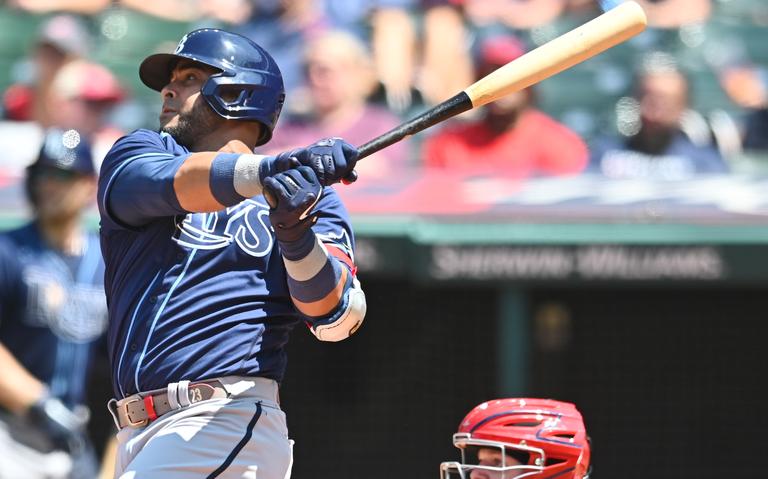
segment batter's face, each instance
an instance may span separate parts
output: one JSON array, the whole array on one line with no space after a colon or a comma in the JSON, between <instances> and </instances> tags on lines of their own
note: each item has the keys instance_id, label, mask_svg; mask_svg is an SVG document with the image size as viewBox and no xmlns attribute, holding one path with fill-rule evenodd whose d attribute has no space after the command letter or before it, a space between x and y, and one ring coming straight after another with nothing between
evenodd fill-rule
<instances>
[{"instance_id":1,"label":"batter's face","mask_svg":"<svg viewBox=\"0 0 768 479\"><path fill-rule=\"evenodd\" d=\"M478 451L478 465L496 467L521 465L522 463L508 455L505 457L499 449L491 448L480 448ZM519 476L525 471L511 471L501 472L482 470L477 470L471 471L470 479L511 479Z\"/></svg>"},{"instance_id":2,"label":"batter's face","mask_svg":"<svg viewBox=\"0 0 768 479\"><path fill-rule=\"evenodd\" d=\"M201 88L205 82L216 70L201 64L187 60L181 60L172 71L169 83L161 91L163 102L163 107L159 117L161 130L171 135L177 142L193 151L196 140L214 131L223 124L226 120L218 116L209 106L201 94Z\"/></svg>"}]
</instances>

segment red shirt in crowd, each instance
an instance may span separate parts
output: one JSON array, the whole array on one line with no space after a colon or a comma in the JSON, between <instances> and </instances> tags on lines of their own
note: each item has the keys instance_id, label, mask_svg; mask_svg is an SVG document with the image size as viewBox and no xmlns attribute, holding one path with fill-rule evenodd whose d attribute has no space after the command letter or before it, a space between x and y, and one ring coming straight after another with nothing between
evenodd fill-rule
<instances>
[{"instance_id":1,"label":"red shirt in crowd","mask_svg":"<svg viewBox=\"0 0 768 479\"><path fill-rule=\"evenodd\" d=\"M432 137L426 140L424 148L424 166L474 173L486 173L501 174L519 177L573 174L582 171L588 163L588 151L584 142L577 134L538 110L528 109L523 112L513 128L500 134L493 132L481 121L449 126Z\"/></svg>"}]
</instances>

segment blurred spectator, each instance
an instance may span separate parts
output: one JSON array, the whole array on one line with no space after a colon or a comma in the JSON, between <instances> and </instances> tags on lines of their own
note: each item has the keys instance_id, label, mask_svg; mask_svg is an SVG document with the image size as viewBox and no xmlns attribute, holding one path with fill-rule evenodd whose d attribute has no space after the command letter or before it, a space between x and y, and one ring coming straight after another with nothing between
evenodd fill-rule
<instances>
[{"instance_id":1,"label":"blurred spectator","mask_svg":"<svg viewBox=\"0 0 768 479\"><path fill-rule=\"evenodd\" d=\"M52 125L51 111L47 102L54 77L61 68L69 62L88 54L90 40L86 27L79 18L69 15L57 15L49 19L42 24L36 40L30 60L32 69L31 76L8 88L3 96L3 108L6 119L17 121L35 121L46 128Z\"/></svg>"},{"instance_id":2,"label":"blurred spectator","mask_svg":"<svg viewBox=\"0 0 768 479\"><path fill-rule=\"evenodd\" d=\"M256 2L245 0L198 0L197 3L199 7L201 16L218 22L222 22L226 25L239 25L244 23L255 14L255 10L260 9L262 5L275 2ZM299 0L297 3L306 3Z\"/></svg>"},{"instance_id":3,"label":"blurred spectator","mask_svg":"<svg viewBox=\"0 0 768 479\"><path fill-rule=\"evenodd\" d=\"M371 17L372 36L371 41L375 70L383 91L387 106L396 113L401 114L410 108L414 100L414 93L413 89L417 42L416 32L411 18L408 11L402 8L390 8L378 8Z\"/></svg>"},{"instance_id":4,"label":"blurred spectator","mask_svg":"<svg viewBox=\"0 0 768 479\"><path fill-rule=\"evenodd\" d=\"M768 106L763 106L762 108L752 111L747 118L746 124L744 141L743 146L745 150L752 151L759 151L768 153Z\"/></svg>"},{"instance_id":5,"label":"blurred spectator","mask_svg":"<svg viewBox=\"0 0 768 479\"><path fill-rule=\"evenodd\" d=\"M482 117L479 121L452 124L426 140L424 147L424 164L429 167L449 169L469 173L495 173L521 177L540 175L554 175L578 173L586 166L588 155L586 145L575 133L538 110L534 106L534 91L530 88L509 95L488 105L481 110ZM479 54L478 79L520 56L524 53L524 46L517 38L505 35L491 37L481 42Z\"/></svg>"},{"instance_id":6,"label":"blurred spectator","mask_svg":"<svg viewBox=\"0 0 768 479\"><path fill-rule=\"evenodd\" d=\"M566 5L566 0L461 0L469 20L475 27L481 29L498 24L514 29L529 29L551 23L562 13Z\"/></svg>"},{"instance_id":7,"label":"blurred spectator","mask_svg":"<svg viewBox=\"0 0 768 479\"><path fill-rule=\"evenodd\" d=\"M302 54L307 43L329 29L329 22L325 16L321 3L311 0L278 0L257 3L246 0L202 0L201 5L202 12L222 27L244 35L259 44L273 55L282 72L287 95L285 107L287 112L303 108L303 100L296 95L304 82Z\"/></svg>"},{"instance_id":8,"label":"blurred spectator","mask_svg":"<svg viewBox=\"0 0 768 479\"><path fill-rule=\"evenodd\" d=\"M759 109L765 106L768 101L768 72L748 63L747 64L729 65L725 66L719 73L719 80L724 90L728 95L731 100L739 106L746 109Z\"/></svg>"},{"instance_id":9,"label":"blurred spectator","mask_svg":"<svg viewBox=\"0 0 768 479\"><path fill-rule=\"evenodd\" d=\"M39 14L44 14L54 12L69 12L81 14L94 14L106 8L111 4L111 0L8 0L8 5L12 7Z\"/></svg>"},{"instance_id":10,"label":"blurred spectator","mask_svg":"<svg viewBox=\"0 0 768 479\"><path fill-rule=\"evenodd\" d=\"M288 94L286 102L287 111L303 108L300 92L304 82L301 59L305 45L324 32L331 30L344 30L370 46L373 65L380 84L375 97L399 115L421 103L423 95L431 102L438 102L466 87L471 76L471 64L466 53L467 36L461 11L452 0L378 0L373 2L361 0L273 0L266 2L252 2L248 0L201 0L199 6L202 26L214 25L235 31L253 40L271 52L281 69ZM419 18L423 18L424 46L420 48L417 24ZM130 0L135 8L149 13L157 7L142 7L138 0ZM423 60L420 71L418 54L423 51ZM175 19L186 19L189 15L181 15ZM171 3L177 3L183 0L164 0ZM164 13L170 9L160 8Z\"/></svg>"},{"instance_id":11,"label":"blurred spectator","mask_svg":"<svg viewBox=\"0 0 768 479\"><path fill-rule=\"evenodd\" d=\"M336 31L324 34L309 44L304 57L311 108L306 115L292 118L277 128L272 141L267 145L271 151L278 151L311 144L316 138L339 136L354 144L359 145L399 124L399 118L384 108L368 104L366 100L376 82L368 52L360 41L348 33ZM361 176L380 176L392 170L401 168L408 160L408 142L404 140L371 156L376 156L361 163L357 169Z\"/></svg>"},{"instance_id":12,"label":"blurred spectator","mask_svg":"<svg viewBox=\"0 0 768 479\"><path fill-rule=\"evenodd\" d=\"M327 30L344 30L371 46L374 69L381 83L384 98L390 108L401 113L412 106L414 94L416 42L416 31L410 9L414 0L379 0L375 1L355 0L276 0L254 3L247 0L202 0L202 13L255 41L273 54L283 74L287 94L286 107L288 111L302 108L301 101L296 94L304 79L302 72L301 54L306 44Z\"/></svg>"},{"instance_id":13,"label":"blurred spectator","mask_svg":"<svg viewBox=\"0 0 768 479\"><path fill-rule=\"evenodd\" d=\"M578 15L585 14L589 14L596 17L602 11L601 4L607 3L603 0L565 0L566 10L569 14Z\"/></svg>"},{"instance_id":14,"label":"blurred spectator","mask_svg":"<svg viewBox=\"0 0 768 479\"><path fill-rule=\"evenodd\" d=\"M649 25L659 28L676 28L684 25L704 23L710 16L712 8L711 0L634 0L642 6L647 15ZM615 0L600 0L605 4L610 5L620 3Z\"/></svg>"},{"instance_id":15,"label":"blurred spectator","mask_svg":"<svg viewBox=\"0 0 768 479\"><path fill-rule=\"evenodd\" d=\"M720 80L725 91L734 102L748 112L745 122L742 148L750 152L768 152L768 71L751 64L744 64L725 68L720 74Z\"/></svg>"},{"instance_id":16,"label":"blurred spectator","mask_svg":"<svg viewBox=\"0 0 768 479\"><path fill-rule=\"evenodd\" d=\"M124 99L125 92L115 76L106 68L98 64L82 60L78 60L69 63L60 69L53 80L48 99L48 107L51 114L51 124L64 130L75 130L84 137L90 139L94 147L97 161L101 160L106 152L118 138L124 135L123 131L109 123L109 115L114 107Z\"/></svg>"},{"instance_id":17,"label":"blurred spectator","mask_svg":"<svg viewBox=\"0 0 768 479\"><path fill-rule=\"evenodd\" d=\"M596 4L606 11L627 0L461 0L469 20L476 28L482 29L496 25L502 25L508 28L523 30L547 26L560 17L566 9L570 11L585 11L588 7L588 3ZM703 23L709 17L712 8L711 0L636 0L645 9L651 25L661 28L673 28L692 23Z\"/></svg>"},{"instance_id":18,"label":"blurred spectator","mask_svg":"<svg viewBox=\"0 0 768 479\"><path fill-rule=\"evenodd\" d=\"M104 272L98 239L81 228L81 213L94 201L96 178L89 145L73 132L50 131L36 161L27 168L26 186L28 198L34 210L34 219L22 227L0 236L0 390L0 478L94 478L96 473L96 460L85 431L89 414L85 405L85 389L94 347L103 336L107 320L106 303L102 285Z\"/></svg>"},{"instance_id":19,"label":"blurred spectator","mask_svg":"<svg viewBox=\"0 0 768 479\"><path fill-rule=\"evenodd\" d=\"M473 68L469 45L470 41L462 10L452 0L423 0L424 8L423 29L423 57L417 85L427 103L436 104L449 98L462 90L472 83L473 75Z\"/></svg>"},{"instance_id":20,"label":"blurred spectator","mask_svg":"<svg viewBox=\"0 0 768 479\"><path fill-rule=\"evenodd\" d=\"M626 139L610 139L598 142L593 150L591 167L609 178L647 178L671 180L688 179L697 174L727 172L728 168L717 150L712 147L695 145L681 130L681 122L689 104L689 85L686 76L673 65L649 65L638 75L636 89L636 102L632 106L637 119L636 132L631 132Z\"/></svg>"},{"instance_id":21,"label":"blurred spectator","mask_svg":"<svg viewBox=\"0 0 768 479\"><path fill-rule=\"evenodd\" d=\"M198 19L202 13L201 6L205 0L155 0L151 1L139 0L119 0L120 7L128 8L149 15L168 20L184 22ZM242 1L236 0L217 1L223 13L230 12L234 3L243 3Z\"/></svg>"}]
</instances>

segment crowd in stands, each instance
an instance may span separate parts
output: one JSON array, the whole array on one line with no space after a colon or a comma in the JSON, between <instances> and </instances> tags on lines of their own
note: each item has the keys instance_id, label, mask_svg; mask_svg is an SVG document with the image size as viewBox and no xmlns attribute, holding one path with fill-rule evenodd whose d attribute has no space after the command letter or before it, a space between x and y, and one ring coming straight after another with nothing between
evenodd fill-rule
<instances>
[{"instance_id":1,"label":"crowd in stands","mask_svg":"<svg viewBox=\"0 0 768 479\"><path fill-rule=\"evenodd\" d=\"M169 50L185 32L198 27L222 27L250 37L273 54L283 72L288 96L273 141L260 152L270 152L307 144L323 136L341 136L359 145L461 90L473 80L601 13L620 0L259 0L8 0L0 8L0 88L3 92L0 144L14 122L42 130L53 127L76 130L93 143L97 159L122 133L141 127L155 128L159 97L140 83L136 72L141 58L150 52ZM768 4L749 0L637 0L647 10L651 27L640 36L536 86L448 122L375 154L380 158L360 163L361 174L373 177L406 167L527 177L592 173L614 178L686 179L698 174L765 172L761 155L768 147Z\"/></svg>"}]
</instances>

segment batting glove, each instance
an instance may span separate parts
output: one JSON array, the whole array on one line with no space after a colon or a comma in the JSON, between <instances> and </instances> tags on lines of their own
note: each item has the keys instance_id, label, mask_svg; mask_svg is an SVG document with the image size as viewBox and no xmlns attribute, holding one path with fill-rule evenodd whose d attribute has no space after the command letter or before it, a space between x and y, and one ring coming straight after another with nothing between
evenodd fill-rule
<instances>
[{"instance_id":1,"label":"batting glove","mask_svg":"<svg viewBox=\"0 0 768 479\"><path fill-rule=\"evenodd\" d=\"M266 178L283 171L301 166L306 166L311 168L323 186L329 186L338 182L353 183L357 178L357 174L354 169L359 153L355 147L339 138L327 138L305 148L301 148L279 154L273 157L269 157L263 162L259 174L263 185Z\"/></svg>"},{"instance_id":2,"label":"batting glove","mask_svg":"<svg viewBox=\"0 0 768 479\"><path fill-rule=\"evenodd\" d=\"M322 185L314 171L307 165L272 175L264 180L264 185L277 200L277 205L270 209L270 221L274 229L276 238L281 242L294 242L302 238L316 221L317 217L312 211L322 195Z\"/></svg>"},{"instance_id":3,"label":"batting glove","mask_svg":"<svg viewBox=\"0 0 768 479\"><path fill-rule=\"evenodd\" d=\"M46 436L50 439L54 449L76 454L83 450L86 445L84 431L86 419L72 411L58 399L50 396L45 396L29 407L27 417L32 424L44 432Z\"/></svg>"}]
</instances>

